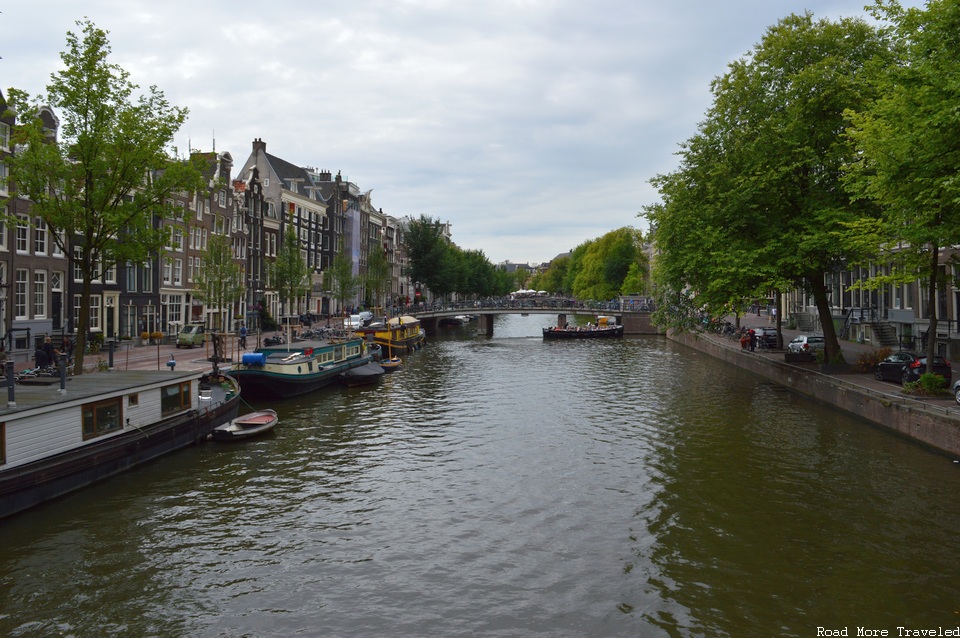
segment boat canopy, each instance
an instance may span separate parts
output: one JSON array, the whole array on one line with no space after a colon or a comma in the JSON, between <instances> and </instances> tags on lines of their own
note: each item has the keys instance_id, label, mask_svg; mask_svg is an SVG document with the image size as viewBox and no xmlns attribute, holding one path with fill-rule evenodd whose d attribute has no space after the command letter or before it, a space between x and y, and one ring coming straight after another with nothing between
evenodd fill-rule
<instances>
[{"instance_id":1,"label":"boat canopy","mask_svg":"<svg viewBox=\"0 0 960 638\"><path fill-rule=\"evenodd\" d=\"M409 325L419 323L419 319L414 317L405 315L405 316L391 318L388 322L389 327L396 327L401 323L404 325Z\"/></svg>"}]
</instances>

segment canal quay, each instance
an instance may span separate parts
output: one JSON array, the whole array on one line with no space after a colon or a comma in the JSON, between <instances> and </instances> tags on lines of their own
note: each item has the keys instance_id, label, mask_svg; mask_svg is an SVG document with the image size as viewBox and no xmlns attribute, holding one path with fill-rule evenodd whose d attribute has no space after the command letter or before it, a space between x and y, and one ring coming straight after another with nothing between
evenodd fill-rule
<instances>
[{"instance_id":1,"label":"canal quay","mask_svg":"<svg viewBox=\"0 0 960 638\"><path fill-rule=\"evenodd\" d=\"M875 351L878 347L871 344L841 341L841 350L847 363L843 366L823 366L812 364L786 362L783 349L744 351L736 340L718 334L680 332L670 334L669 338L792 389L812 399L827 404L937 450L955 459L960 459L960 406L951 394L940 397L911 396L903 393L900 384L876 379L872 370L858 370L856 364L862 354ZM752 316L742 319L745 327L771 327L771 323L759 318L751 322ZM802 332L797 330L781 329L784 345ZM960 370L955 369L953 380L957 380Z\"/></svg>"},{"instance_id":2,"label":"canal quay","mask_svg":"<svg viewBox=\"0 0 960 638\"><path fill-rule=\"evenodd\" d=\"M918 628L954 629L960 611L955 559L960 553L960 467L942 454L807 397L769 378L659 335L576 342L544 341L541 333L557 316L498 316L492 338L471 324L438 329L425 348L405 356L403 368L368 388L330 387L296 399L269 402L281 419L273 433L244 442L202 443L3 521L4 552L0 553L0 635L13 638L111 636L217 638L228 636L441 637L668 638L814 637L820 628L835 630ZM141 346L115 361L115 370L158 365L157 350ZM209 365L197 349L159 351L159 364L172 353L179 365ZM734 353L745 360L767 356Z\"/></svg>"}]
</instances>

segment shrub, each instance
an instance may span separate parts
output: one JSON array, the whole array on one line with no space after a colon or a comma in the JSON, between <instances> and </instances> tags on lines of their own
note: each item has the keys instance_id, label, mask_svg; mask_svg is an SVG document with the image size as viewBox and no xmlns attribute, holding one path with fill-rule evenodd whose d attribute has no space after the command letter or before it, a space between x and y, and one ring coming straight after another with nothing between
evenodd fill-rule
<instances>
[{"instance_id":1,"label":"shrub","mask_svg":"<svg viewBox=\"0 0 960 638\"><path fill-rule=\"evenodd\" d=\"M916 382L910 382L903 384L904 392L908 394L930 396L935 396L948 394L947 389L947 380L939 375L931 373L923 373Z\"/></svg>"},{"instance_id":2,"label":"shrub","mask_svg":"<svg viewBox=\"0 0 960 638\"><path fill-rule=\"evenodd\" d=\"M857 364L859 372L869 372L879 363L891 354L892 350L888 347L884 347L870 352L865 352L860 355Z\"/></svg>"}]
</instances>

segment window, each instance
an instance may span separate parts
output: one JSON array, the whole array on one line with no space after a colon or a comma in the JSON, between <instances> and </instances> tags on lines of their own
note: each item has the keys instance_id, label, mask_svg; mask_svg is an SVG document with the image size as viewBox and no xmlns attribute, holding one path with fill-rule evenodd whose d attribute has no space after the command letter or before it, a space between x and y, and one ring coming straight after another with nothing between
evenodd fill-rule
<instances>
[{"instance_id":1,"label":"window","mask_svg":"<svg viewBox=\"0 0 960 638\"><path fill-rule=\"evenodd\" d=\"M80 246L74 246L73 253L74 251L73 272L73 278L75 282L82 282L83 274L81 266L82 260L82 250Z\"/></svg>"},{"instance_id":2,"label":"window","mask_svg":"<svg viewBox=\"0 0 960 638\"><path fill-rule=\"evenodd\" d=\"M15 274L14 291L14 313L16 319L25 320L29 318L27 315L28 309L27 303L28 293L29 271L25 269L18 269Z\"/></svg>"},{"instance_id":3,"label":"window","mask_svg":"<svg viewBox=\"0 0 960 638\"><path fill-rule=\"evenodd\" d=\"M5 196L9 195L8 186L8 171L6 165L2 162L0 162L0 195Z\"/></svg>"},{"instance_id":4,"label":"window","mask_svg":"<svg viewBox=\"0 0 960 638\"><path fill-rule=\"evenodd\" d=\"M35 226L34 231L34 253L38 255L47 255L47 228L44 220L40 218L36 218L34 221Z\"/></svg>"},{"instance_id":5,"label":"window","mask_svg":"<svg viewBox=\"0 0 960 638\"><path fill-rule=\"evenodd\" d=\"M125 270L126 270L126 287L128 292L135 292L138 290L137 281L137 266L132 262L127 262Z\"/></svg>"},{"instance_id":6,"label":"window","mask_svg":"<svg viewBox=\"0 0 960 638\"><path fill-rule=\"evenodd\" d=\"M10 125L5 123L0 123L0 150L6 151L10 151Z\"/></svg>"},{"instance_id":7,"label":"window","mask_svg":"<svg viewBox=\"0 0 960 638\"><path fill-rule=\"evenodd\" d=\"M101 303L101 297L92 294L89 298L90 306L89 323L88 328L92 331L101 331L101 317L100 313ZM81 303L82 295L74 295L74 316L80 317Z\"/></svg>"},{"instance_id":8,"label":"window","mask_svg":"<svg viewBox=\"0 0 960 638\"><path fill-rule=\"evenodd\" d=\"M110 284L115 284L117 281L117 267L115 263L109 266L103 273L104 282Z\"/></svg>"},{"instance_id":9,"label":"window","mask_svg":"<svg viewBox=\"0 0 960 638\"><path fill-rule=\"evenodd\" d=\"M167 314L168 322L178 324L182 322L182 295L169 295L168 301Z\"/></svg>"},{"instance_id":10,"label":"window","mask_svg":"<svg viewBox=\"0 0 960 638\"><path fill-rule=\"evenodd\" d=\"M121 398L117 397L112 399L83 405L82 416L83 438L88 440L122 428L122 417Z\"/></svg>"},{"instance_id":11,"label":"window","mask_svg":"<svg viewBox=\"0 0 960 638\"><path fill-rule=\"evenodd\" d=\"M142 264L143 282L143 292L153 292L153 280L152 267L153 263L151 261L147 261Z\"/></svg>"},{"instance_id":12,"label":"window","mask_svg":"<svg viewBox=\"0 0 960 638\"><path fill-rule=\"evenodd\" d=\"M182 279L183 263L181 259L175 259L173 263L173 284L177 286L182 286Z\"/></svg>"},{"instance_id":13,"label":"window","mask_svg":"<svg viewBox=\"0 0 960 638\"><path fill-rule=\"evenodd\" d=\"M18 215L17 219L16 238L16 251L19 253L28 254L29 250L29 224L26 216L22 215Z\"/></svg>"},{"instance_id":14,"label":"window","mask_svg":"<svg viewBox=\"0 0 960 638\"><path fill-rule=\"evenodd\" d=\"M172 281L172 260L168 259L164 259L163 266L163 285L170 285Z\"/></svg>"},{"instance_id":15,"label":"window","mask_svg":"<svg viewBox=\"0 0 960 638\"><path fill-rule=\"evenodd\" d=\"M190 381L168 386L161 388L161 414L165 416L190 409L192 404L191 393L191 384Z\"/></svg>"},{"instance_id":16,"label":"window","mask_svg":"<svg viewBox=\"0 0 960 638\"><path fill-rule=\"evenodd\" d=\"M33 319L46 319L47 284L47 273L44 271L34 271L33 288Z\"/></svg>"},{"instance_id":17,"label":"window","mask_svg":"<svg viewBox=\"0 0 960 638\"><path fill-rule=\"evenodd\" d=\"M222 189L219 193L218 198L219 206L221 207L225 207L226 205L226 191Z\"/></svg>"},{"instance_id":18,"label":"window","mask_svg":"<svg viewBox=\"0 0 960 638\"><path fill-rule=\"evenodd\" d=\"M56 240L54 240L51 247L53 256L62 258L64 255L63 250ZM56 236L62 239L64 237L64 233L61 231L56 234ZM64 245L66 243L61 241Z\"/></svg>"}]
</instances>

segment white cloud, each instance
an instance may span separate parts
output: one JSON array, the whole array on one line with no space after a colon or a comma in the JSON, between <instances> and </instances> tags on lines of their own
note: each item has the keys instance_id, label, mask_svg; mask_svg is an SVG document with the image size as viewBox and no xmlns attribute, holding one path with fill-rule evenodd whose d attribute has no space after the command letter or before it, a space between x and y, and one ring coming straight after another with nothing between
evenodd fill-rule
<instances>
[{"instance_id":1,"label":"white cloud","mask_svg":"<svg viewBox=\"0 0 960 638\"><path fill-rule=\"evenodd\" d=\"M8 36L0 46L4 84L41 94L58 64L67 30L79 31L73 21L87 17L110 33L112 60L130 72L134 83L158 86L173 104L190 108L190 119L175 141L178 147L229 150L239 163L248 156L253 138L263 138L270 152L292 162L336 171L374 193L374 204L395 216L423 214L453 223L454 240L463 248L482 250L492 261L544 261L617 227L643 225L635 213L658 198L647 180L675 167L677 146L691 135L709 104L709 84L732 60L746 53L780 17L810 9L819 17L863 16L863 0L754 0L732 3L680 0L672 3L552 0L489 0L480 4L440 0L355 0L349 3L217 2L88 0L80 14L69 0L40 0L3 6L0 24Z\"/></svg>"}]
</instances>

